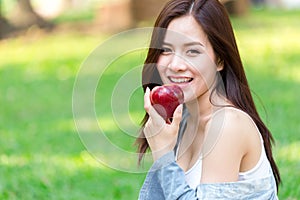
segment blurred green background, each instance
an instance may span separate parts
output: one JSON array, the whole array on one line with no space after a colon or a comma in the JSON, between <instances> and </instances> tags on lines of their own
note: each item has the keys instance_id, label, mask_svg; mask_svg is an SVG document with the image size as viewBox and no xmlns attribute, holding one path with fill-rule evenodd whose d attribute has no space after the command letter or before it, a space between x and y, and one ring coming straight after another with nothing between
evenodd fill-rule
<instances>
[{"instance_id":1,"label":"blurred green background","mask_svg":"<svg viewBox=\"0 0 300 200\"><path fill-rule=\"evenodd\" d=\"M128 7L128 1L42 1L30 1L34 14L23 8L21 4L28 5L22 0L1 0L0 30L1 34L0 49L0 199L83 199L87 200L98 199L136 199L146 174L133 174L114 170L98 162L89 154L80 140L74 122L72 110L72 95L75 79L82 63L98 45L113 34L129 28L151 25L153 19L132 10L132 5ZM245 69L260 113L273 134L276 144L273 149L282 177L283 182L279 190L279 198L292 200L300 198L300 105L299 87L300 83L300 11L286 4L285 6L256 1L241 12L232 13L231 17ZM143 61L143 53L136 56L131 55L119 60L122 70L103 74L102 85L108 87L107 92L100 94L101 98L111 98L110 88L120 73L130 69ZM130 103L131 114L136 123L144 115L141 89L134 93L137 100ZM134 138L125 136L115 139L116 144L133 151ZM114 127L107 123L106 132L115 132ZM126 16L119 22L120 15ZM120 46L125 45L129 41L124 41ZM111 13L115 9L121 12ZM116 15L115 20L109 17ZM107 116L111 112L108 107ZM111 25L108 19L113 20ZM112 47L111 51L118 47Z\"/></svg>"}]
</instances>

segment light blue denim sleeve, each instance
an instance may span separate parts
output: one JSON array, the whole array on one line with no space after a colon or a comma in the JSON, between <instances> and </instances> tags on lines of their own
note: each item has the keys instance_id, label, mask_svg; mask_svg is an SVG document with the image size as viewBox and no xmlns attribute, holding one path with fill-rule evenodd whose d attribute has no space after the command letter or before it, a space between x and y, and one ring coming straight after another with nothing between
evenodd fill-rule
<instances>
[{"instance_id":1,"label":"light blue denim sleeve","mask_svg":"<svg viewBox=\"0 0 300 200\"><path fill-rule=\"evenodd\" d=\"M175 159L174 152L169 152L156 161L152 166L147 175L143 185L140 191L139 200L179 200L210 199L239 200L243 199L256 200L278 200L274 184L276 184L272 173L264 178L250 181L245 181L225 183L203 184L199 184L195 190L189 187L185 180L185 176L184 171L176 164Z\"/></svg>"},{"instance_id":2,"label":"light blue denim sleeve","mask_svg":"<svg viewBox=\"0 0 300 200\"><path fill-rule=\"evenodd\" d=\"M185 176L183 170L176 164L175 159L174 153L173 151L166 154L155 162L152 166L147 175L139 195L139 200L163 200L188 199L190 200L197 199L196 195L196 191L190 188L189 185L185 181Z\"/></svg>"}]
</instances>

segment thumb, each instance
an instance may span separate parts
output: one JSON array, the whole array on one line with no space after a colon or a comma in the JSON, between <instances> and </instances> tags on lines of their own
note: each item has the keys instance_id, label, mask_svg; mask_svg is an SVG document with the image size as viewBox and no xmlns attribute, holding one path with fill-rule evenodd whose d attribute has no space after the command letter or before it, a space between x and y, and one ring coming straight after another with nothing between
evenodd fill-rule
<instances>
[{"instance_id":1,"label":"thumb","mask_svg":"<svg viewBox=\"0 0 300 200\"><path fill-rule=\"evenodd\" d=\"M173 118L172 125L179 126L182 116L183 105L181 103L175 110L173 116Z\"/></svg>"}]
</instances>

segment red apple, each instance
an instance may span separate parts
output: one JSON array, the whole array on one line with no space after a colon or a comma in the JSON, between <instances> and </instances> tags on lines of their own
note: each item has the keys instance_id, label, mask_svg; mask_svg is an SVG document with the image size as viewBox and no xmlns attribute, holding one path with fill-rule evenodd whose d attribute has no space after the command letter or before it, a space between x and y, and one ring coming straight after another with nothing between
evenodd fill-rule
<instances>
[{"instance_id":1,"label":"red apple","mask_svg":"<svg viewBox=\"0 0 300 200\"><path fill-rule=\"evenodd\" d=\"M177 85L171 84L167 84L169 85L158 86L154 87L150 93L150 97L151 103L157 112L168 122L173 115L174 112L178 105L183 103L184 101L184 96L183 92L179 86Z\"/></svg>"}]
</instances>

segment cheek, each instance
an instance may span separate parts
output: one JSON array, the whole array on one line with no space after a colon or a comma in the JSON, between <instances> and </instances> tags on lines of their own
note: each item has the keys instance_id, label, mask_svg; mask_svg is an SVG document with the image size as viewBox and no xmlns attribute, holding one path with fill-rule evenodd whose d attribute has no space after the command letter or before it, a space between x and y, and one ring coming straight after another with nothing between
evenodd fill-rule
<instances>
[{"instance_id":1,"label":"cheek","mask_svg":"<svg viewBox=\"0 0 300 200\"><path fill-rule=\"evenodd\" d=\"M166 67L167 66L169 61L168 60L165 56L161 56L158 58L157 65L160 67Z\"/></svg>"},{"instance_id":2,"label":"cheek","mask_svg":"<svg viewBox=\"0 0 300 200\"><path fill-rule=\"evenodd\" d=\"M163 73L164 69L163 68L161 65L157 65L157 69L161 78L163 78Z\"/></svg>"},{"instance_id":3,"label":"cheek","mask_svg":"<svg viewBox=\"0 0 300 200\"><path fill-rule=\"evenodd\" d=\"M213 83L217 72L217 67L213 61L211 60L209 56L203 56L199 62L195 63L192 64L197 67L194 67L194 73L197 74L198 77L203 84L205 84L205 86L209 88Z\"/></svg>"},{"instance_id":4,"label":"cheek","mask_svg":"<svg viewBox=\"0 0 300 200\"><path fill-rule=\"evenodd\" d=\"M163 79L168 63L166 59L161 57L160 57L157 62L157 69L162 79Z\"/></svg>"},{"instance_id":5,"label":"cheek","mask_svg":"<svg viewBox=\"0 0 300 200\"><path fill-rule=\"evenodd\" d=\"M161 62L157 62L157 66L156 64L157 68L157 69L160 75L163 75L161 74L165 71L165 67L166 68L164 64L163 66Z\"/></svg>"}]
</instances>

